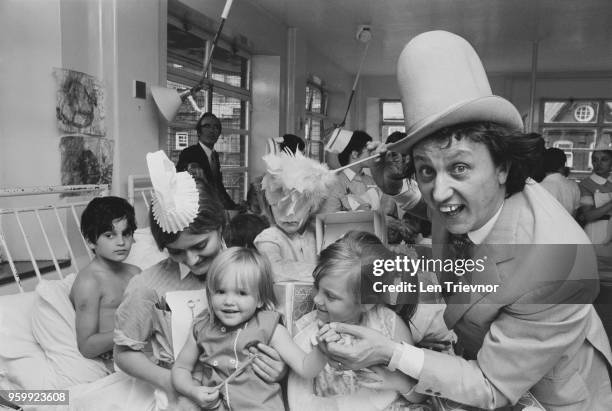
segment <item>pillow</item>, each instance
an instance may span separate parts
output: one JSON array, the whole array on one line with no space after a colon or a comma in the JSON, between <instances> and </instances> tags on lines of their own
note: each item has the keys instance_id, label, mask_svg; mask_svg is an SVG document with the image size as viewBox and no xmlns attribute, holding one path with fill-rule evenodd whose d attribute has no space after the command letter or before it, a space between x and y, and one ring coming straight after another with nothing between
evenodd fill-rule
<instances>
[{"instance_id":1,"label":"pillow","mask_svg":"<svg viewBox=\"0 0 612 411\"><path fill-rule=\"evenodd\" d=\"M51 375L47 366L44 352L34 338L32 334L30 319L32 308L35 298L35 292L8 295L0 297L0 389L23 389L44 388L51 380Z\"/></svg>"},{"instance_id":2,"label":"pillow","mask_svg":"<svg viewBox=\"0 0 612 411\"><path fill-rule=\"evenodd\" d=\"M69 298L70 290L76 276L74 273L61 280L41 281L34 292L37 294L32 311L32 334L46 355L46 365L53 378L53 385L46 388L62 389L77 384L95 381L109 374L109 372L101 360L86 359L78 350L75 325L75 312Z\"/></svg>"},{"instance_id":3,"label":"pillow","mask_svg":"<svg viewBox=\"0 0 612 411\"><path fill-rule=\"evenodd\" d=\"M155 241L152 235L149 227L137 229L134 233L134 238L135 242L132 246L130 253L124 262L135 265L144 270L156 264L160 261L166 259L168 256L167 252L159 250Z\"/></svg>"}]
</instances>

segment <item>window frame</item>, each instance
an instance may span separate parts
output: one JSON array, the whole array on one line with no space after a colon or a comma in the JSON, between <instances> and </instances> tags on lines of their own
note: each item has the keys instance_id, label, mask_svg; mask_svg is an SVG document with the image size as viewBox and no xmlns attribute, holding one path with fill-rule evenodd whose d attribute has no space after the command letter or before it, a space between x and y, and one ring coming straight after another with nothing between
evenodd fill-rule
<instances>
[{"instance_id":1,"label":"window frame","mask_svg":"<svg viewBox=\"0 0 612 411\"><path fill-rule=\"evenodd\" d=\"M252 94L251 90L252 78L250 50L238 43L246 44L249 42L240 36L239 41L229 41L222 36L216 46L216 51L222 49L245 60L243 68L241 64L241 77L244 81L244 87L238 87L216 79L212 78L215 67L215 60L209 65L208 76L203 82L202 89L198 94L198 98L206 100L199 105L200 110L216 113L223 124L224 118L215 112L214 103L217 96L236 99L240 101L240 124L238 128L224 126L218 143L215 148L221 155L221 168L225 180L230 180L234 174L242 174L240 191L237 196L230 192L230 188L226 185L229 195L237 202L246 199L249 180L249 153L252 106ZM214 32L206 30L208 19L200 13L191 9L187 18L183 13L186 6L169 2L167 25L185 30L185 18L189 19L189 28L188 33L202 39L204 51L203 56L204 60L211 49ZM174 149L176 141L170 141L172 135L171 130L189 132L190 145L197 144L197 135L195 129L197 118L194 110L189 106L189 111L194 114L194 119L175 119L167 124L166 143L163 148L171 159L177 160L180 152ZM202 78L201 74L170 66L178 54L170 51L169 44L166 44L166 83L170 82L179 84L187 88L197 85ZM234 153L234 151L221 151L217 146L225 144L229 147L235 145L231 141L227 143L220 139L232 135L240 135L240 166L224 164L224 153ZM206 61L202 61L202 69ZM175 6L170 7L171 3Z\"/></svg>"},{"instance_id":2,"label":"window frame","mask_svg":"<svg viewBox=\"0 0 612 411\"><path fill-rule=\"evenodd\" d=\"M538 130L545 140L547 148L555 146L550 143L547 137L549 131L560 130L593 132L593 141L588 145L592 146L587 148L582 147L562 148L572 163L570 169L571 177L581 179L592 173L591 155L598 141L604 134L608 134L612 136L612 118L609 122L605 122L605 111L606 103L612 103L612 98L605 98L599 97L591 98L587 97L575 98L560 98L541 98L539 101L539 119ZM572 104L584 102L597 104L597 109L595 113L596 119L592 122L565 122L561 121L557 122L545 122L545 109L546 103L556 103L554 102ZM584 153L588 154L587 169L574 169L573 163L577 153Z\"/></svg>"},{"instance_id":3,"label":"window frame","mask_svg":"<svg viewBox=\"0 0 612 411\"><path fill-rule=\"evenodd\" d=\"M324 123L327 119L328 99L328 93L324 86L322 81L316 78L312 77L306 82L305 92L304 127L305 144L306 144L305 152L307 157L312 158L320 162L323 162L324 152ZM313 111L312 108L313 97L314 93L309 93L309 89L316 90L320 93L320 104L319 111ZM313 133L316 128L312 126L316 123L319 131L318 139L313 139ZM316 144L319 150L315 153L312 152L312 147Z\"/></svg>"},{"instance_id":4,"label":"window frame","mask_svg":"<svg viewBox=\"0 0 612 411\"><path fill-rule=\"evenodd\" d=\"M401 99L379 99L379 127L381 139L382 142L385 142L387 137L394 131L400 131L405 132L406 129L405 124L405 120L403 116L401 120L385 120L383 115L384 111L383 107L385 103L401 103ZM392 130L389 132L390 127L396 128L399 130ZM385 135L385 130L388 132Z\"/></svg>"}]
</instances>

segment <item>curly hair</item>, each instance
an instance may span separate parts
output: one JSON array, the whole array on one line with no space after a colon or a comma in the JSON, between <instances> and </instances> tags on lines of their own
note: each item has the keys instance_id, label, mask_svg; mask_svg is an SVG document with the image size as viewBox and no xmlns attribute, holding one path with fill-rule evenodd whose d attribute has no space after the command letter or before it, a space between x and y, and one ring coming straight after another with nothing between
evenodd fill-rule
<instances>
[{"instance_id":1,"label":"curly hair","mask_svg":"<svg viewBox=\"0 0 612 411\"><path fill-rule=\"evenodd\" d=\"M453 139L459 141L466 138L473 142L480 143L486 146L496 167L501 167L509 173L505 184L506 198L523 190L528 177L536 177L540 174L544 145L544 141L538 133L523 133L495 123L487 122L471 122L450 126L437 131L415 145L416 148L426 142L446 142L446 147L451 147ZM414 146L410 152L411 160L408 170L409 177L414 177L416 173L412 156L414 151Z\"/></svg>"}]
</instances>

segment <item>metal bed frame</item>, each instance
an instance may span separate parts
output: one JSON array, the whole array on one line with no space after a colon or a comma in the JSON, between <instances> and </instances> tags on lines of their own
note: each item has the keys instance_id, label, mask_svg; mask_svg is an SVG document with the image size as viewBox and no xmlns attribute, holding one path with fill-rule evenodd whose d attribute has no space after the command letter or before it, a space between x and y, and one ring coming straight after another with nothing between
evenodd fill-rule
<instances>
[{"instance_id":1,"label":"metal bed frame","mask_svg":"<svg viewBox=\"0 0 612 411\"><path fill-rule=\"evenodd\" d=\"M58 186L44 186L25 188L10 188L0 189L0 199L24 196L37 196L51 194L76 196L88 195L87 200L78 200L74 202L0 209L0 250L7 260L15 282L20 293L24 293L20 273L15 263L11 249L15 250L17 246L8 242L4 227L9 216L13 218L17 225L26 250L38 281L42 279L38 259L33 250L37 244L47 251L57 275L63 279L62 271L57 253L58 246L54 247L50 239L51 234L60 236L63 240L61 245L67 248L70 262L78 272L79 268L74 248L74 241L82 242L89 258L93 257L91 250L80 232L80 219L76 209L85 207L93 196L108 195L108 185L93 185ZM35 236L35 233L28 233L24 226L24 218L34 217L43 236ZM69 239L67 225L69 221L74 222L79 230L78 238ZM55 220L57 224L52 224L46 218L47 224L43 223L43 215L51 215L50 221ZM62 213L67 221L62 221Z\"/></svg>"}]
</instances>

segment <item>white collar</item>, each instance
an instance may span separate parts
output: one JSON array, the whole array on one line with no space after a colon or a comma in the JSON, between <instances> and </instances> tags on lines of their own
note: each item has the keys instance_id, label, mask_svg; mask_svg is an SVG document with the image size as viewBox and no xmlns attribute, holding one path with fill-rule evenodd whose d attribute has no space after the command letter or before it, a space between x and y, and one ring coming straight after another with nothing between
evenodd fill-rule
<instances>
[{"instance_id":1,"label":"white collar","mask_svg":"<svg viewBox=\"0 0 612 411\"><path fill-rule=\"evenodd\" d=\"M589 177L589 178L596 183L600 185L604 185L608 180L609 182L610 177L607 179L604 178L594 173Z\"/></svg>"},{"instance_id":2,"label":"white collar","mask_svg":"<svg viewBox=\"0 0 612 411\"><path fill-rule=\"evenodd\" d=\"M190 268L186 265L181 263L177 263L179 267L180 279L181 281L185 279L189 274L191 272Z\"/></svg>"},{"instance_id":3,"label":"white collar","mask_svg":"<svg viewBox=\"0 0 612 411\"><path fill-rule=\"evenodd\" d=\"M210 159L212 154L213 150L212 150L201 142L199 140L198 142L201 147L202 147L206 154L209 159Z\"/></svg>"},{"instance_id":4,"label":"white collar","mask_svg":"<svg viewBox=\"0 0 612 411\"><path fill-rule=\"evenodd\" d=\"M481 244L488 235L492 230L494 225L498 219L500 215L501 211L503 207L503 201L498 210L492 218L488 221L483 226L476 230L468 232L468 236L471 241L475 244Z\"/></svg>"}]
</instances>

